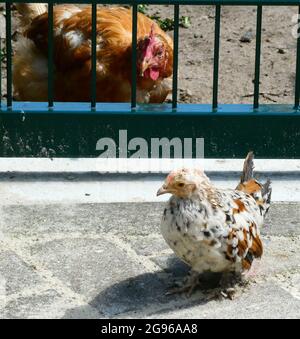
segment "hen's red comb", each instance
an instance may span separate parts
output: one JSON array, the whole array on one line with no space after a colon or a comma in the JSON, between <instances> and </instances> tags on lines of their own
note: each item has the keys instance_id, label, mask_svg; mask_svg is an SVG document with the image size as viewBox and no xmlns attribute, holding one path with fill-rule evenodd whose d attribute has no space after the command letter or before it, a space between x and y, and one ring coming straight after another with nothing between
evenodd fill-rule
<instances>
[{"instance_id":1,"label":"hen's red comb","mask_svg":"<svg viewBox=\"0 0 300 339\"><path fill-rule=\"evenodd\" d=\"M154 28L156 27L152 23L150 32L149 37L146 41L146 44L145 57L150 58L153 56L152 53L152 48L155 43L155 35Z\"/></svg>"},{"instance_id":2,"label":"hen's red comb","mask_svg":"<svg viewBox=\"0 0 300 339\"><path fill-rule=\"evenodd\" d=\"M153 39L155 34L154 31L154 24L152 24L151 27L149 38L152 39Z\"/></svg>"}]
</instances>

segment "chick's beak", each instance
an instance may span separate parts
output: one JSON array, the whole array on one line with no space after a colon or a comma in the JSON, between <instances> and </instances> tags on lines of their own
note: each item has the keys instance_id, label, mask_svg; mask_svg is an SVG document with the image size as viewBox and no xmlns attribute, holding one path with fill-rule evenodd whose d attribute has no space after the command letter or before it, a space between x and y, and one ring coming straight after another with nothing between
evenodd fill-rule
<instances>
[{"instance_id":1,"label":"chick's beak","mask_svg":"<svg viewBox=\"0 0 300 339\"><path fill-rule=\"evenodd\" d=\"M157 196L164 195L162 194L170 193L166 186L164 185L158 190L157 195Z\"/></svg>"}]
</instances>

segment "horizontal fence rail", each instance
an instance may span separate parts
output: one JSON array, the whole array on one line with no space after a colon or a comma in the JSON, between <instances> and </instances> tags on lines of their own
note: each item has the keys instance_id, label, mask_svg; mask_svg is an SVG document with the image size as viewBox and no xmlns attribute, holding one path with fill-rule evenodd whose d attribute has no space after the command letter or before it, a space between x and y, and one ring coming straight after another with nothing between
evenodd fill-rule
<instances>
[{"instance_id":1,"label":"horizontal fence rail","mask_svg":"<svg viewBox=\"0 0 300 339\"><path fill-rule=\"evenodd\" d=\"M84 0L64 0L60 1L52 1L52 3L59 4L69 3L84 4L90 4L94 3L99 4L119 4L123 5L134 4L149 4L158 5L162 4L167 5L176 5L174 4L183 5L214 5L237 6L254 6L258 5L267 6L288 6L299 5L299 0L140 0L136 1L132 0L88 0L90 1ZM37 0L31 1L16 0L18 1L12 1L15 3L37 3L42 2Z\"/></svg>"},{"instance_id":2,"label":"horizontal fence rail","mask_svg":"<svg viewBox=\"0 0 300 339\"><path fill-rule=\"evenodd\" d=\"M170 121L177 132L181 127L186 131L190 130L192 135L200 134L213 136L203 126L208 126L219 134L219 140L225 139L229 140L238 134L233 126L239 130L243 128L248 129L250 124L256 130L261 123L267 124L272 119L277 122L270 125L276 130L277 139L275 143L277 147L272 146L272 154L276 157L300 157L300 147L296 147L300 134L299 120L300 82L300 36L297 40L295 90L295 101L289 105L260 105L259 101L260 93L260 80L263 10L264 6L298 6L300 19L300 0L271 0L267 1L241 0L173 0L131 1L76 1L76 4L91 4L91 74L90 103L61 103L55 102L55 79L54 58L55 54L53 12L56 4L65 3L75 3L68 1L48 1L48 103L29 103L13 101L12 66L12 39L11 1L6 1L6 62L7 82L6 86L7 94L6 102L1 99L0 114L0 133L2 133L3 144L0 148L0 155L9 155L28 156L19 149L11 153L6 150L15 146L6 146L4 141L14 139L7 135L17 133L26 135L26 139L30 130L34 130L32 123L41 124L41 117L46 115L48 122L53 121L48 127L48 139L54 133L55 128L61 129L60 120L81 122L72 135L78 137L77 144L80 140L79 133L82 125L81 117L92 120L97 116L100 123L106 121L107 125L99 125L100 130L107 129L109 118L117 126L121 127L115 119L132 121L132 125L126 123L127 128L136 126L138 131L142 125L143 132L149 125L149 117L156 121L153 132L159 129L156 124ZM173 63L173 72L172 103L156 105L139 105L137 101L137 38L138 8L139 4L161 5L166 4L174 6ZM212 100L211 105L195 104L178 104L179 31L180 5L215 5L215 25ZM256 31L256 44L254 66L254 94L253 105L226 105L220 104L218 99L219 87L221 24L222 6L256 6L257 10ZM132 13L132 36L131 103L102 103L97 101L97 5L108 4L131 5ZM232 139L233 151L216 144L207 153L209 157L239 156L249 151L244 147L235 145ZM256 137L248 135L249 148L258 150L259 155L269 154L269 146L272 142L270 134L268 142L260 146ZM293 147L278 144L292 141L290 133L294 136ZM80 154L80 146L77 145L77 152L71 151L69 156L76 156ZM95 151L83 152L85 156L95 156ZM218 126L220 122L228 128L227 132ZM22 131L18 130L27 124L29 119L29 125ZM11 128L15 124L17 132L13 132ZM234 123L232 119L240 119L238 124ZM213 120L219 128L210 125ZM67 154L55 152L58 157ZM28 3L37 3L41 1L28 1ZM288 120L293 125L285 125ZM166 124L162 130L168 131ZM47 129L44 125L42 135ZM13 1L18 4L25 1ZM33 150L29 155L36 155ZM192 126L186 125L187 120ZM286 126L284 131L281 126Z\"/></svg>"}]
</instances>

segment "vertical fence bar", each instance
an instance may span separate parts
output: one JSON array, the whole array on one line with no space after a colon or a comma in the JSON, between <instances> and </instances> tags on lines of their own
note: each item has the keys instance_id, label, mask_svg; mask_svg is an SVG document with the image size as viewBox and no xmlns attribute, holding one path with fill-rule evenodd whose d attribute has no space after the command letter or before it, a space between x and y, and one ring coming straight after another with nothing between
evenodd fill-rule
<instances>
[{"instance_id":1,"label":"vertical fence bar","mask_svg":"<svg viewBox=\"0 0 300 339\"><path fill-rule=\"evenodd\" d=\"M10 108L12 107L12 53L11 32L11 2L7 0L6 5L6 52L7 72L7 107Z\"/></svg>"},{"instance_id":2,"label":"vertical fence bar","mask_svg":"<svg viewBox=\"0 0 300 339\"><path fill-rule=\"evenodd\" d=\"M300 7L299 5L298 14L298 18L297 37L297 47L296 66L296 70L295 89L295 109L299 109L300 91Z\"/></svg>"},{"instance_id":3,"label":"vertical fence bar","mask_svg":"<svg viewBox=\"0 0 300 339\"><path fill-rule=\"evenodd\" d=\"M2 105L2 38L0 35L0 108Z\"/></svg>"},{"instance_id":4,"label":"vertical fence bar","mask_svg":"<svg viewBox=\"0 0 300 339\"><path fill-rule=\"evenodd\" d=\"M173 75L172 96L172 109L176 109L177 107L178 95L178 68L179 48L179 12L180 10L179 5L174 5L174 25L173 54Z\"/></svg>"},{"instance_id":5,"label":"vertical fence bar","mask_svg":"<svg viewBox=\"0 0 300 339\"><path fill-rule=\"evenodd\" d=\"M131 109L136 109L136 105L137 81L137 31L138 11L138 5L134 2L133 1L132 8L132 73L131 78L132 76L131 93Z\"/></svg>"},{"instance_id":6,"label":"vertical fence bar","mask_svg":"<svg viewBox=\"0 0 300 339\"><path fill-rule=\"evenodd\" d=\"M213 100L212 107L213 105L213 110L216 110L218 107L218 97L219 77L219 68L220 48L220 33L221 13L221 6L217 4L215 12L215 29L214 50L214 64L213 85Z\"/></svg>"},{"instance_id":7,"label":"vertical fence bar","mask_svg":"<svg viewBox=\"0 0 300 339\"><path fill-rule=\"evenodd\" d=\"M97 87L97 78L96 74L97 60L97 54L96 56L97 50L97 40L96 42L97 36L97 3L93 3L92 6L92 37L91 42L92 44L91 49L92 47L91 56L92 60L91 61L91 108L92 110L96 109Z\"/></svg>"},{"instance_id":8,"label":"vertical fence bar","mask_svg":"<svg viewBox=\"0 0 300 339\"><path fill-rule=\"evenodd\" d=\"M255 63L255 69L254 90L254 109L258 109L259 105L260 87L260 76L261 56L261 47L262 27L262 6L260 5L258 6L257 7L257 14L256 35L256 42Z\"/></svg>"},{"instance_id":9,"label":"vertical fence bar","mask_svg":"<svg viewBox=\"0 0 300 339\"><path fill-rule=\"evenodd\" d=\"M53 79L54 69L54 54L53 31L54 33L53 26L53 3L48 2L48 108L53 108L54 100L54 83Z\"/></svg>"}]
</instances>

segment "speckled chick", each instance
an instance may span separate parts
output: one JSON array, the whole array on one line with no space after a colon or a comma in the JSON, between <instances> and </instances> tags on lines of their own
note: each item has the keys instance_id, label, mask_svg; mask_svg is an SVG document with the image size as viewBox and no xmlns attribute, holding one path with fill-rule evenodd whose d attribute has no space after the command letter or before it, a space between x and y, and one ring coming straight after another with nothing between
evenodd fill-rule
<instances>
[{"instance_id":1,"label":"speckled chick","mask_svg":"<svg viewBox=\"0 0 300 339\"><path fill-rule=\"evenodd\" d=\"M180 169L169 174L164 184L159 190L157 195L169 193L173 195L168 202L163 214L161 228L162 235L168 244L178 257L191 267L193 272L202 273L206 271L217 272L233 272L241 274L249 271L255 258L260 258L263 253L263 246L260 236L260 229L264 222L264 218L270 206L271 192L270 181L263 185L253 179L253 153L249 153L245 161L241 182L235 190L229 189L225 190L216 188L202 170L196 169Z\"/></svg>"}]
</instances>

